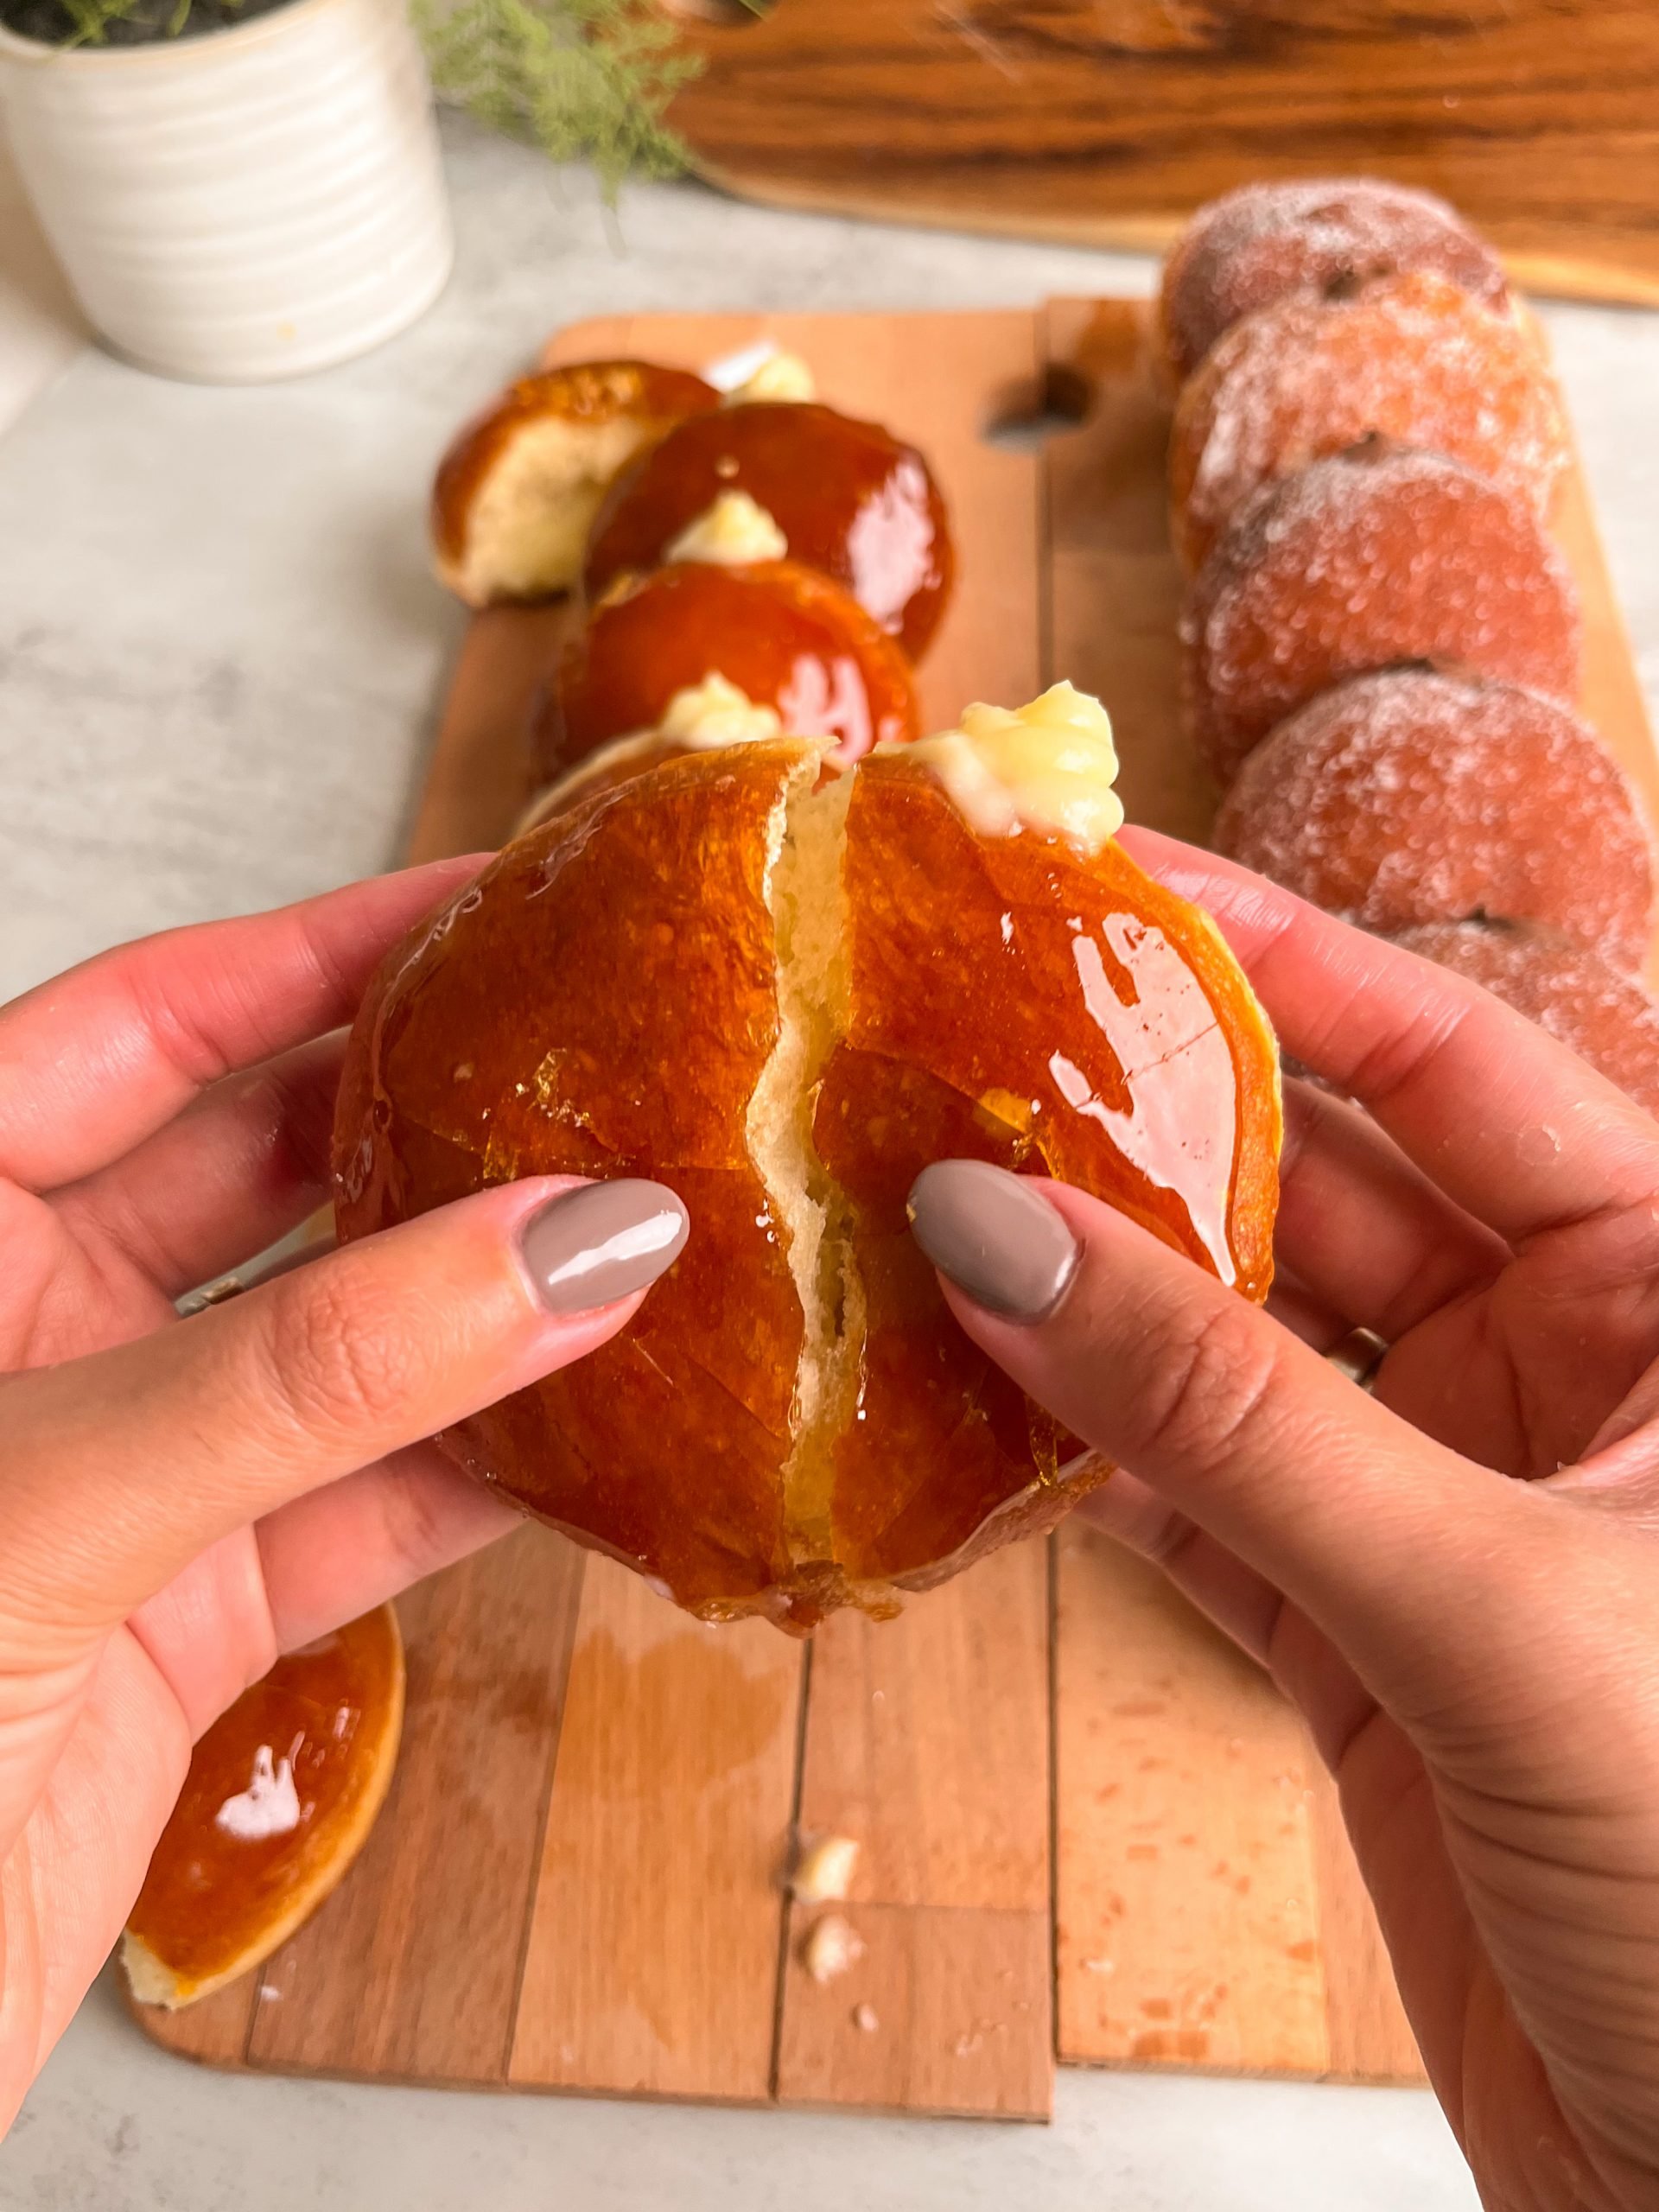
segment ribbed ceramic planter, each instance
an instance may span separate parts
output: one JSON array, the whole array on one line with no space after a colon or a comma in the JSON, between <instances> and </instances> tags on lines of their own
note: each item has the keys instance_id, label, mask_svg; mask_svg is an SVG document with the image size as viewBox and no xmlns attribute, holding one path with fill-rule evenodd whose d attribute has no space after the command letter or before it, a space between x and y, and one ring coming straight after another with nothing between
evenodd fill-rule
<instances>
[{"instance_id":1,"label":"ribbed ceramic planter","mask_svg":"<svg viewBox=\"0 0 1659 2212\"><path fill-rule=\"evenodd\" d=\"M452 260L452 239L424 67L401 0L296 0L232 30L141 46L57 51L0 31L0 105L18 166L41 221L89 319L120 353L163 373L219 381L261 381L309 371L357 355L411 322L442 289Z\"/></svg>"}]
</instances>

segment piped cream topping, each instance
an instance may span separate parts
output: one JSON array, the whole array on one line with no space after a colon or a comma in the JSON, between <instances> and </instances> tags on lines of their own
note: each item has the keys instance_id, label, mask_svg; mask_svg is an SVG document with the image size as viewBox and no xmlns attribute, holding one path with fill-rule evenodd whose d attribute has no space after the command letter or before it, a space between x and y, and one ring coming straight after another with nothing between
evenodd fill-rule
<instances>
[{"instance_id":1,"label":"piped cream topping","mask_svg":"<svg viewBox=\"0 0 1659 2212\"><path fill-rule=\"evenodd\" d=\"M788 553L787 540L772 516L742 490L730 489L724 491L668 545L665 558L671 563L702 563L736 567L782 559Z\"/></svg>"},{"instance_id":2,"label":"piped cream topping","mask_svg":"<svg viewBox=\"0 0 1659 2212\"><path fill-rule=\"evenodd\" d=\"M718 671L710 671L699 684L681 689L671 697L656 734L662 738L681 743L694 750L712 749L736 743L774 739L782 734L782 719L774 707L752 701L743 690Z\"/></svg>"},{"instance_id":3,"label":"piped cream topping","mask_svg":"<svg viewBox=\"0 0 1659 2212\"><path fill-rule=\"evenodd\" d=\"M1063 837L1088 855L1098 852L1122 828L1125 813L1114 787L1119 767L1109 718L1098 700L1063 681L1015 711L977 702L964 709L958 728L906 745L884 744L875 749L925 762L934 769L958 810L980 835L1007 836L1023 830Z\"/></svg>"},{"instance_id":4,"label":"piped cream topping","mask_svg":"<svg viewBox=\"0 0 1659 2212\"><path fill-rule=\"evenodd\" d=\"M753 402L810 402L817 398L817 385L809 365L798 356L779 348L766 354L743 380L726 394L723 404L733 405Z\"/></svg>"}]
</instances>

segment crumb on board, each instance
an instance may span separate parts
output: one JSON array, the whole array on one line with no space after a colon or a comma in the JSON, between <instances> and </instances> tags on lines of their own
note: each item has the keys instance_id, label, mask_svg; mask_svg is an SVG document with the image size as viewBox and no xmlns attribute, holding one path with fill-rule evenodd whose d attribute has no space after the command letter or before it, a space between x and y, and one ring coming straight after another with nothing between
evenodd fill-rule
<instances>
[{"instance_id":1,"label":"crumb on board","mask_svg":"<svg viewBox=\"0 0 1659 2212\"><path fill-rule=\"evenodd\" d=\"M841 1901L848 1897L860 1849L857 1840L844 1835L830 1834L804 1840L787 1885L792 1895L802 1903L810 1904Z\"/></svg>"},{"instance_id":2,"label":"crumb on board","mask_svg":"<svg viewBox=\"0 0 1659 2212\"><path fill-rule=\"evenodd\" d=\"M843 1974L864 1955L865 1945L855 1929L840 1915L830 1913L814 1922L804 1940L801 1954L803 1964L814 1981L823 1986Z\"/></svg>"}]
</instances>

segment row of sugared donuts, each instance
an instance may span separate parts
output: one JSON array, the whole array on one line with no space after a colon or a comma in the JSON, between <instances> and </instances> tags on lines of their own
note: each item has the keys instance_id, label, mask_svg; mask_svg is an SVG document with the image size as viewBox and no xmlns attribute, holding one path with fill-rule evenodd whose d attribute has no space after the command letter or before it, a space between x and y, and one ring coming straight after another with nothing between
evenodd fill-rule
<instances>
[{"instance_id":1,"label":"row of sugared donuts","mask_svg":"<svg viewBox=\"0 0 1659 2212\"><path fill-rule=\"evenodd\" d=\"M881 740L909 740L920 733L912 664L931 642L950 597L955 561L943 499L923 455L882 429L817 403L804 362L766 352L744 382L727 391L689 372L626 359L548 369L515 383L459 435L441 465L433 493L432 535L439 575L474 607L579 594L583 621L548 672L531 738L535 772L543 784L613 772L605 749L623 741L613 771L632 772L676 753L782 731L836 739L835 760L849 763Z\"/></svg>"},{"instance_id":2,"label":"row of sugared donuts","mask_svg":"<svg viewBox=\"0 0 1659 2212\"><path fill-rule=\"evenodd\" d=\"M1548 525L1569 446L1560 401L1531 328L1515 308L1497 257L1450 207L1429 195L1366 179L1248 187L1200 211L1166 266L1159 318L1166 371L1178 387L1170 461L1173 534L1190 580L1181 626L1185 709L1195 745L1224 787L1216 847L1313 900L1475 979L1562 1038L1651 1109L1659 1110L1659 1007L1634 976L1650 943L1656 878L1650 831L1628 779L1577 712L1581 618L1573 582Z\"/></svg>"}]
</instances>

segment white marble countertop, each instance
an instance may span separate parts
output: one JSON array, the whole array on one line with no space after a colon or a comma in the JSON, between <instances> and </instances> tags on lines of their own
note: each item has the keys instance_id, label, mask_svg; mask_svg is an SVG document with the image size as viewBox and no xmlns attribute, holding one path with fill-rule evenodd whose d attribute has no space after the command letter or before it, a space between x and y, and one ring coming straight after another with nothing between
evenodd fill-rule
<instances>
[{"instance_id":1,"label":"white marble countertop","mask_svg":"<svg viewBox=\"0 0 1659 2212\"><path fill-rule=\"evenodd\" d=\"M123 937L304 894L393 861L461 618L425 575L420 512L429 467L453 423L560 322L624 308L1016 305L1056 292L1147 289L1147 262L743 209L690 186L631 194L619 229L601 218L587 180L553 174L526 152L454 124L445 130L461 242L453 286L419 327L362 363L296 384L250 391L194 387L150 378L88 348L0 164L0 998ZM107 1976L74 2022L0 2155L0 2207L33 2212L442 2212L486 2200L496 2211L790 2204L795 2212L1023 2204L1035 2212L1471 2212L1474 2193L1432 2101L1413 2093L1065 2070L1049 2129L432 2093L207 2074L156 2053L125 2020ZM1650 698L1659 690L1659 451L1649 419L1659 385L1659 315L1563 307L1546 310Z\"/></svg>"}]
</instances>

